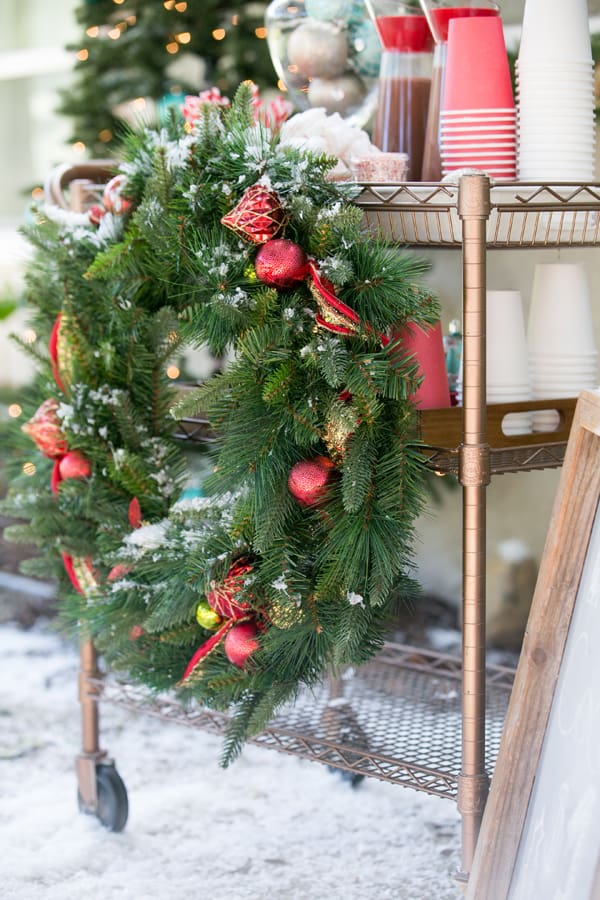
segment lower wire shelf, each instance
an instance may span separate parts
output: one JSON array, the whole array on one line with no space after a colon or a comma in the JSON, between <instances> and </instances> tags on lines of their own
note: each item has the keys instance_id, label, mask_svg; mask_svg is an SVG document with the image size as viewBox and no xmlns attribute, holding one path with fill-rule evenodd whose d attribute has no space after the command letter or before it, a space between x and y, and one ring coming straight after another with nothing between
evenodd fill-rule
<instances>
[{"instance_id":1,"label":"lower wire shelf","mask_svg":"<svg viewBox=\"0 0 600 900\"><path fill-rule=\"evenodd\" d=\"M251 743L323 763L348 772L394 783L450 799L456 799L461 760L461 664L459 658L390 642L375 659L356 669L348 669L312 691L304 690L295 702L285 707L264 731L250 739ZM88 678L92 693L100 693L101 700L165 720L222 734L227 727L228 714L207 709L197 704L184 705L171 695L157 695L112 676L98 681ZM489 775L493 772L515 670L502 666L489 666L486 714L486 765Z\"/></svg>"}]
</instances>

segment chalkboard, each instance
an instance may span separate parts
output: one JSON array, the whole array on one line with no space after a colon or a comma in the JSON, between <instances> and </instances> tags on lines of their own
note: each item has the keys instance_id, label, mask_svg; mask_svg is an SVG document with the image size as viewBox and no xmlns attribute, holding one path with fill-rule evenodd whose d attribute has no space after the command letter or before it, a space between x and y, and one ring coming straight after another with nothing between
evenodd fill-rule
<instances>
[{"instance_id":1,"label":"chalkboard","mask_svg":"<svg viewBox=\"0 0 600 900\"><path fill-rule=\"evenodd\" d=\"M549 529L502 740L467 891L467 900L600 900L600 392L585 392L579 397Z\"/></svg>"}]
</instances>

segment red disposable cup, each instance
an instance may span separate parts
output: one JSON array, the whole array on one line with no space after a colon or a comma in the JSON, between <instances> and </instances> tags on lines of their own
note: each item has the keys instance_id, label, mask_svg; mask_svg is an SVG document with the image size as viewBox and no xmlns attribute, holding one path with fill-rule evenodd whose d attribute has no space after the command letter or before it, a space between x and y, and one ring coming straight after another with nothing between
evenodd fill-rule
<instances>
[{"instance_id":1,"label":"red disposable cup","mask_svg":"<svg viewBox=\"0 0 600 900\"><path fill-rule=\"evenodd\" d=\"M481 148L482 149L495 149L503 151L514 150L516 144L516 140L515 136L508 139L502 140L493 136L490 138L479 138L459 139L455 140L446 138L442 138L440 142L440 146L451 152L456 150Z\"/></svg>"},{"instance_id":2,"label":"red disposable cup","mask_svg":"<svg viewBox=\"0 0 600 900\"><path fill-rule=\"evenodd\" d=\"M447 56L442 106L442 110L511 108L515 106L501 17L451 18L449 25Z\"/></svg>"},{"instance_id":3,"label":"red disposable cup","mask_svg":"<svg viewBox=\"0 0 600 900\"><path fill-rule=\"evenodd\" d=\"M414 356L418 364L420 373L423 377L422 383L413 396L412 400L417 408L424 409L445 408L451 405L441 326L441 321L435 325L424 329L414 323L408 326L403 330L402 335L406 352Z\"/></svg>"},{"instance_id":4,"label":"red disposable cup","mask_svg":"<svg viewBox=\"0 0 600 900\"><path fill-rule=\"evenodd\" d=\"M499 162L516 160L516 148L503 152L492 149L478 148L467 148L460 150L442 150L443 159L469 159L478 158L490 160L496 160Z\"/></svg>"},{"instance_id":5,"label":"red disposable cup","mask_svg":"<svg viewBox=\"0 0 600 900\"><path fill-rule=\"evenodd\" d=\"M480 107L474 108L460 107L441 110L441 118L463 121L471 118L475 121L489 120L496 121L514 120L516 113L514 102L510 107Z\"/></svg>"}]
</instances>

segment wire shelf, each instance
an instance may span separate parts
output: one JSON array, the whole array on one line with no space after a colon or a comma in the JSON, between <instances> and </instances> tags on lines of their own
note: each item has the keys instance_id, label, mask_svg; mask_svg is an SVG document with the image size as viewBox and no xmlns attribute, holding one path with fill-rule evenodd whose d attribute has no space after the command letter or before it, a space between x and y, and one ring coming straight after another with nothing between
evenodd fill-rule
<instances>
[{"instance_id":1,"label":"wire shelf","mask_svg":"<svg viewBox=\"0 0 600 900\"><path fill-rule=\"evenodd\" d=\"M502 249L569 247L590 247L600 245L600 184L559 183L551 184L505 182L491 185L490 198L491 210L487 225L487 248ZM459 188L456 184L415 182L392 185L365 183L355 202L364 209L365 223L373 232L380 233L397 243L431 247L461 248L462 226L457 209ZM114 162L100 161L86 165L57 168L46 186L47 199L69 209L75 197L77 208L84 209L101 198L105 182L114 170Z\"/></svg>"},{"instance_id":2,"label":"wire shelf","mask_svg":"<svg viewBox=\"0 0 600 900\"><path fill-rule=\"evenodd\" d=\"M461 662L455 657L397 644L386 644L380 656L356 670L350 669L312 691L305 690L295 702L285 707L265 730L251 739L251 743L323 763L352 773L402 785L438 796L455 800L461 763ZM171 695L153 695L144 688L121 682L113 677L103 681L87 680L91 687L90 695L107 702L169 721L222 734L229 723L227 714L206 709L196 704L184 706ZM493 772L514 675L514 670L503 666L489 666L486 718L486 765L489 773Z\"/></svg>"},{"instance_id":3,"label":"wire shelf","mask_svg":"<svg viewBox=\"0 0 600 900\"><path fill-rule=\"evenodd\" d=\"M491 249L518 249L597 246L600 242L600 184L537 184L504 182L492 185L490 194L491 210L487 225L487 247ZM459 188L455 184L407 183L396 185L363 184L361 193L355 201L364 211L366 225L372 230L398 243L432 247L461 248L462 228L457 209Z\"/></svg>"},{"instance_id":4,"label":"wire shelf","mask_svg":"<svg viewBox=\"0 0 600 900\"><path fill-rule=\"evenodd\" d=\"M563 462L577 398L562 398L560 399L534 400L490 405L486 407L487 429L487 438L490 448L490 471L493 475L560 467ZM453 408L424 410L419 413L419 434L424 446L424 453L428 467L441 474L459 475L459 447L462 442L462 407ZM533 413L552 409L557 415L557 426L554 431L514 435L504 434L502 426L505 417L517 413Z\"/></svg>"}]
</instances>

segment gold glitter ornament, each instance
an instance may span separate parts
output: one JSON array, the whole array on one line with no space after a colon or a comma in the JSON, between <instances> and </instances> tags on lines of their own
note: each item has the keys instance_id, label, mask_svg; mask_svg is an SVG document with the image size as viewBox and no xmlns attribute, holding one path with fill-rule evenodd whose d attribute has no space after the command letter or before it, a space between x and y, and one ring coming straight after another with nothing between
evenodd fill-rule
<instances>
[{"instance_id":1,"label":"gold glitter ornament","mask_svg":"<svg viewBox=\"0 0 600 900\"><path fill-rule=\"evenodd\" d=\"M346 444L349 438L354 432L356 428L356 420L343 416L333 416L326 422L323 432L323 439L329 451L330 455L337 464L345 457L346 448Z\"/></svg>"},{"instance_id":2,"label":"gold glitter ornament","mask_svg":"<svg viewBox=\"0 0 600 900\"><path fill-rule=\"evenodd\" d=\"M301 608L287 603L275 602L270 605L268 611L268 618L270 623L279 629L286 630L301 622L303 618L303 612Z\"/></svg>"},{"instance_id":3,"label":"gold glitter ornament","mask_svg":"<svg viewBox=\"0 0 600 900\"><path fill-rule=\"evenodd\" d=\"M251 283L257 283L258 279L254 265L252 262L248 263L243 272L245 279Z\"/></svg>"}]
</instances>

